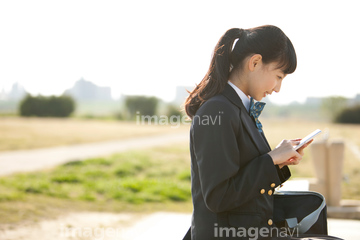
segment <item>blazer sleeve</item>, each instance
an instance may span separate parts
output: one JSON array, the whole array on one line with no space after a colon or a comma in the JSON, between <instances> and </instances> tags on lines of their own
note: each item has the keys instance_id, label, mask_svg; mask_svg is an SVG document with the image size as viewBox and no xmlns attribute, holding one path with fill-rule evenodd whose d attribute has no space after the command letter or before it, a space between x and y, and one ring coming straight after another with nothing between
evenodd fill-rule
<instances>
[{"instance_id":1,"label":"blazer sleeve","mask_svg":"<svg viewBox=\"0 0 360 240\"><path fill-rule=\"evenodd\" d=\"M252 159L249 163L244 166L240 167L241 160L237 140L237 134L245 134L237 131L239 131L241 125L241 121L238 114L229 103L220 101L208 101L199 109L193 120L192 126L193 150L195 154L197 163L202 193L206 204L209 209L214 212L219 212L228 211L238 207L250 200L260 196L260 189L270 189L271 184L274 183L278 186L288 177L286 173L283 175L283 170L275 166L269 154L264 154ZM221 121L215 122L212 120L221 118ZM247 153L241 153L242 156Z\"/></svg>"},{"instance_id":2,"label":"blazer sleeve","mask_svg":"<svg viewBox=\"0 0 360 240\"><path fill-rule=\"evenodd\" d=\"M291 176L291 174L288 166L283 166L280 170L280 168L277 164L276 167L278 174L279 178L281 182L282 183L288 180Z\"/></svg>"}]
</instances>

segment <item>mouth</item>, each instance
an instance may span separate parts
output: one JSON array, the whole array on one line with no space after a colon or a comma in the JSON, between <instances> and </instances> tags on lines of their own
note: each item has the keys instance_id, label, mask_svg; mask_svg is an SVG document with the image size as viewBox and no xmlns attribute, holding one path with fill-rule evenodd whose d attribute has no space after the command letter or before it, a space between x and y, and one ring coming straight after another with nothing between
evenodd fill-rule
<instances>
[{"instance_id":1,"label":"mouth","mask_svg":"<svg viewBox=\"0 0 360 240\"><path fill-rule=\"evenodd\" d=\"M265 91L267 92L264 93L264 97L268 97L267 96L272 94L272 92Z\"/></svg>"}]
</instances>

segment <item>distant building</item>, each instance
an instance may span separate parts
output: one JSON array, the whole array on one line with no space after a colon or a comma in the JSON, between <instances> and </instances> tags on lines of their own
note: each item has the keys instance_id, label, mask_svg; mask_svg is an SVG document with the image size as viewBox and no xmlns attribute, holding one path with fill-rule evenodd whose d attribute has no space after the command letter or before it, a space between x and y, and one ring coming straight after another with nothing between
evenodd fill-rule
<instances>
[{"instance_id":1,"label":"distant building","mask_svg":"<svg viewBox=\"0 0 360 240\"><path fill-rule=\"evenodd\" d=\"M360 104L360 94L357 94L354 99L354 101L356 104Z\"/></svg>"},{"instance_id":2,"label":"distant building","mask_svg":"<svg viewBox=\"0 0 360 240\"><path fill-rule=\"evenodd\" d=\"M27 93L24 87L18 83L14 83L12 86L10 91L9 92L5 92L4 88L0 93L0 100L13 101L18 101L24 98L25 97Z\"/></svg>"},{"instance_id":3,"label":"distant building","mask_svg":"<svg viewBox=\"0 0 360 240\"><path fill-rule=\"evenodd\" d=\"M6 98L6 93L4 88L3 88L0 93L0 100L5 100Z\"/></svg>"},{"instance_id":4,"label":"distant building","mask_svg":"<svg viewBox=\"0 0 360 240\"><path fill-rule=\"evenodd\" d=\"M68 95L72 96L75 100L80 101L111 101L113 100L111 94L111 88L109 87L100 87L89 81L87 81L82 78L76 82L72 88L65 91L63 95Z\"/></svg>"},{"instance_id":5,"label":"distant building","mask_svg":"<svg viewBox=\"0 0 360 240\"><path fill-rule=\"evenodd\" d=\"M349 105L352 106L356 105L360 105L360 94L357 94L355 97L355 98L349 100Z\"/></svg>"}]
</instances>

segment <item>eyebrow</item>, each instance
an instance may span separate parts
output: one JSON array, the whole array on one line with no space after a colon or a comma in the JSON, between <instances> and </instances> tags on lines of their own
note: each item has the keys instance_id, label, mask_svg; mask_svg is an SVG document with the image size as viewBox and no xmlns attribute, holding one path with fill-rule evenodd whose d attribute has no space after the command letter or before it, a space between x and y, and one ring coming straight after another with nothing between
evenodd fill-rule
<instances>
[{"instance_id":1,"label":"eyebrow","mask_svg":"<svg viewBox=\"0 0 360 240\"><path fill-rule=\"evenodd\" d=\"M281 68L280 70L284 77L287 75Z\"/></svg>"}]
</instances>

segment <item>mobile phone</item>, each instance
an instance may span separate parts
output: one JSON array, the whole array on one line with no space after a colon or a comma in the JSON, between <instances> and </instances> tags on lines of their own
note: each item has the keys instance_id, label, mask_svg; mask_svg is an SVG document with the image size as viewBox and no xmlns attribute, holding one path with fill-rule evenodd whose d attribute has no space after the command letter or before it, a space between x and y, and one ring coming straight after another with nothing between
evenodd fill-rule
<instances>
[{"instance_id":1,"label":"mobile phone","mask_svg":"<svg viewBox=\"0 0 360 240\"><path fill-rule=\"evenodd\" d=\"M302 139L298 145L294 146L294 150L296 150L300 148L305 144L308 142L320 133L322 132L320 131L322 130L318 129L314 131Z\"/></svg>"}]
</instances>

